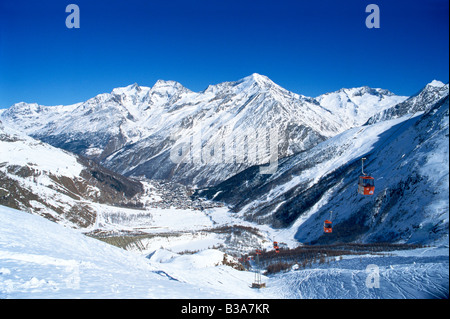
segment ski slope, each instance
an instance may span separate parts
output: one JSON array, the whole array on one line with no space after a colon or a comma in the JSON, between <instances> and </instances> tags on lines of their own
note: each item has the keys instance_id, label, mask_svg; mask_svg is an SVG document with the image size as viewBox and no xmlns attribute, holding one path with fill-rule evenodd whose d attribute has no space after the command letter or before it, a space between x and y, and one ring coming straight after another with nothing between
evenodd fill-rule
<instances>
[{"instance_id":1,"label":"ski slope","mask_svg":"<svg viewBox=\"0 0 450 319\"><path fill-rule=\"evenodd\" d=\"M305 270L293 270L273 277L270 281L268 290L274 294L278 294L280 298L299 299L314 299L318 298L341 299L438 299L449 298L449 267L448 252L448 246L422 248L411 251L405 251L391 252L393 256L347 256L340 260L323 265L316 265ZM378 267L378 283L376 286L374 277L377 272L373 271L371 265Z\"/></svg>"},{"instance_id":2,"label":"ski slope","mask_svg":"<svg viewBox=\"0 0 450 319\"><path fill-rule=\"evenodd\" d=\"M179 256L163 263L159 261L153 262L142 255L120 249L84 235L74 230L49 221L42 217L0 206L0 298L28 299L91 298L150 298L154 299L215 298L254 298L260 296L248 286L252 279L252 273L238 271L227 266L213 266L223 260L223 254L215 250L206 250L197 256Z\"/></svg>"},{"instance_id":3,"label":"ski slope","mask_svg":"<svg viewBox=\"0 0 450 319\"><path fill-rule=\"evenodd\" d=\"M93 298L110 299L136 298L167 299L244 299L358 298L448 298L449 276L448 244L444 246L397 252L384 256L371 256L345 257L341 260L319 265L313 264L310 269L294 270L263 278L267 285L266 289L257 290L249 288L255 275L248 271L239 271L221 264L224 256L222 252L212 249L202 250L195 254L182 255L163 249L157 249L149 256L123 250L86 236L77 231L49 221L42 217L0 206L0 298L27 299ZM370 263L379 266L379 288L366 288L367 275L366 268Z\"/></svg>"}]
</instances>

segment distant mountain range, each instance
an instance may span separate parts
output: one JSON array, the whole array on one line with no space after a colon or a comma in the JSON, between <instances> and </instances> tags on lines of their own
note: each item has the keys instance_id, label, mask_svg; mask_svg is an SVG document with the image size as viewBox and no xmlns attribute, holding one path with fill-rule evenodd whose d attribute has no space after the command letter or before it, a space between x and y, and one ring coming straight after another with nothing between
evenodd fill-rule
<instances>
[{"instance_id":1,"label":"distant mountain range","mask_svg":"<svg viewBox=\"0 0 450 319\"><path fill-rule=\"evenodd\" d=\"M261 176L254 166L213 187L198 190L196 195L227 203L239 216L260 224L267 224L280 229L280 238L294 238L303 243L361 242L414 242L425 243L443 240L448 242L449 180L449 85L434 81L427 85L417 94L400 103L385 109L370 117L365 125L349 129L305 151L281 160L276 174L269 176ZM361 172L361 157L366 157L365 172L375 178L375 195L364 196L357 193L357 182ZM322 227L324 220L329 218L331 210L333 218L333 234L324 234Z\"/></svg>"},{"instance_id":2,"label":"distant mountain range","mask_svg":"<svg viewBox=\"0 0 450 319\"><path fill-rule=\"evenodd\" d=\"M48 106L18 103L0 113L0 298L161 297L299 298L448 298L449 190L449 85L433 80L412 97L398 96L387 90L365 87L344 89L312 98L289 92L262 75L254 74L238 81L212 85L202 92L192 92L175 81L159 81L151 88L133 84L73 105ZM375 179L374 195L366 196L357 192L357 182L362 173L361 158L366 158L363 171ZM263 279L267 289L250 289L255 276L254 269L268 270ZM250 259L261 248L261 266ZM332 233L324 233L325 219L331 220ZM378 287L369 284L378 277Z\"/></svg>"},{"instance_id":3,"label":"distant mountain range","mask_svg":"<svg viewBox=\"0 0 450 319\"><path fill-rule=\"evenodd\" d=\"M128 176L143 176L153 179L166 179L198 187L213 186L251 166L270 163L269 130L273 130L277 144L276 159L281 159L309 149L321 142L350 128L361 125L372 117L406 100L405 96L398 96L387 90L366 87L343 89L314 98L293 93L279 86L263 75L253 74L240 80L212 85L200 92L193 92L174 81L157 81L153 87L142 87L136 84L114 90L110 93L101 94L84 102L65 106L44 106L33 103L17 103L0 114L0 120L7 125L42 141L93 160L118 173ZM180 144L186 148L178 150L183 157L178 161L173 161L174 149Z\"/></svg>"},{"instance_id":4,"label":"distant mountain range","mask_svg":"<svg viewBox=\"0 0 450 319\"><path fill-rule=\"evenodd\" d=\"M99 95L85 102L66 106L43 106L35 104L18 103L0 113L0 204L36 213L55 221L75 227L88 228L99 222L98 216L115 216L113 206L135 209L130 215L143 220L151 218L144 205L151 203L160 208L178 206L185 208L203 209L203 198L226 205L240 218L255 225L269 225L279 230L279 240L319 243L342 241L404 241L425 243L448 237L448 85L434 80L412 97L398 96L387 90L365 87L345 89L312 98L289 92L262 75L253 74L244 79L212 85L202 92L192 92L175 81L159 81L151 88L132 85ZM367 157L365 170L375 178L376 191L374 196L363 196L356 193L357 179L361 172L361 157ZM335 232L324 235L321 225L333 210ZM273 159L273 143L276 147L275 170L266 175L263 171ZM197 190L192 199L188 198L190 190L179 188L181 184ZM158 188L148 180L160 180L169 183ZM142 214L135 211L143 208Z\"/></svg>"}]
</instances>

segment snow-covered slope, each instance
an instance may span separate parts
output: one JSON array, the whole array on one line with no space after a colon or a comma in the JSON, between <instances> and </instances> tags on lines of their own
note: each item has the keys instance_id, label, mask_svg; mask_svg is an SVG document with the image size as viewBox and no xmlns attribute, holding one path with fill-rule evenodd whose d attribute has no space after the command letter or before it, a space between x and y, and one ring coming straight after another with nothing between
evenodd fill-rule
<instances>
[{"instance_id":1,"label":"snow-covered slope","mask_svg":"<svg viewBox=\"0 0 450 319\"><path fill-rule=\"evenodd\" d=\"M67 226L125 248L149 253L155 249L164 247L179 251L222 246L224 251L248 251L252 245L257 244L263 239L264 235L250 228L249 224L232 218L227 208L216 204L203 201L193 201L189 196L190 191L187 187L169 182L157 182L145 180L134 180L110 171L91 161L41 142L12 129L0 122L0 204L44 217L59 224ZM239 244L241 240L246 244Z\"/></svg>"},{"instance_id":2,"label":"snow-covered slope","mask_svg":"<svg viewBox=\"0 0 450 319\"><path fill-rule=\"evenodd\" d=\"M416 94L407 99L401 103L385 109L372 116L368 119L366 124L373 124L382 121L396 118L404 116L408 114L413 115L420 112L426 112L439 100L449 95L449 83L445 84L440 81L434 80L429 83L421 90Z\"/></svg>"},{"instance_id":3,"label":"snow-covered slope","mask_svg":"<svg viewBox=\"0 0 450 319\"><path fill-rule=\"evenodd\" d=\"M203 92L193 92L174 81L157 81L153 87L142 87L135 84L114 90L110 93L101 94L85 102L67 106L56 106L48 107L35 104L17 103L0 115L0 120L15 128L52 145L92 158L118 173L135 176L145 176L149 178L168 179L195 185L213 185L253 165L269 163L270 157L263 149L269 128L275 128L278 135L272 139L278 143L278 158L289 156L310 148L320 142L366 120L374 114L404 98L384 90L364 88L344 90L314 99L287 91L264 76L256 73L237 81L211 85ZM170 154L174 146L183 143L187 146L188 152L181 162L174 161ZM352 102L342 101L343 95Z\"/></svg>"},{"instance_id":4,"label":"snow-covered slope","mask_svg":"<svg viewBox=\"0 0 450 319\"><path fill-rule=\"evenodd\" d=\"M424 248L411 251L401 251L390 253L388 257L384 255L378 256L365 255L361 256L346 256L339 260L329 263L317 265L305 270L294 270L273 276L270 281L270 289L273 294L279 294L279 298L300 299L315 299L319 298L338 299L449 299L449 275L448 246Z\"/></svg>"},{"instance_id":5,"label":"snow-covered slope","mask_svg":"<svg viewBox=\"0 0 450 319\"><path fill-rule=\"evenodd\" d=\"M2 164L11 163L18 166L26 166L35 167L41 171L52 172L69 177L79 176L83 168L74 155L62 150L33 139L20 132L8 128L3 125L0 128L1 139L0 160Z\"/></svg>"},{"instance_id":6,"label":"snow-covered slope","mask_svg":"<svg viewBox=\"0 0 450 319\"><path fill-rule=\"evenodd\" d=\"M236 270L223 264L224 253L211 249L188 255L181 255L165 250L155 250L150 258L112 246L37 216L0 206L0 299L58 299L87 298L180 299L256 299L285 298L292 299L307 298L312 299L331 298L448 298L448 247L419 249L411 251L392 252L387 255L348 257L325 264L313 264L310 269L294 270L268 277L262 276L267 288L256 290L249 287L255 278L253 272ZM369 263L378 267L378 287L369 286L372 280L366 270ZM168 309L166 313L180 313L181 309ZM276 313L276 309L271 309L271 314Z\"/></svg>"},{"instance_id":7,"label":"snow-covered slope","mask_svg":"<svg viewBox=\"0 0 450 319\"><path fill-rule=\"evenodd\" d=\"M426 243L437 241L448 241L448 211L449 203L448 172L449 168L448 119L448 90L446 97L437 96L432 104L427 98L422 102L430 105L426 114L418 113L412 119L410 113L400 117L348 130L326 141L307 151L281 161L277 173L269 177L261 176L256 168L251 168L212 188L199 191L198 195L223 201L233 206L235 211L249 220L263 224L270 224L280 229L280 241L290 241L294 238L302 242L327 243L339 241L388 242L400 241ZM365 171L374 177L376 187L374 196L362 196L357 193L357 183L361 170L361 157L366 157ZM333 210L334 225L332 234L323 234L322 224ZM423 104L416 100L418 106Z\"/></svg>"},{"instance_id":8,"label":"snow-covered slope","mask_svg":"<svg viewBox=\"0 0 450 319\"><path fill-rule=\"evenodd\" d=\"M75 227L88 227L95 223L97 212L91 203L98 203L122 206L126 205L131 206L137 202L135 196L139 197L144 191L144 187L140 182L134 181L107 170L89 160L83 159L66 151L54 147L32 138L1 124L0 135L0 204L24 210L44 216L52 220Z\"/></svg>"},{"instance_id":9,"label":"snow-covered slope","mask_svg":"<svg viewBox=\"0 0 450 319\"><path fill-rule=\"evenodd\" d=\"M159 299L172 298L256 298L260 295L248 286L253 277L252 273L238 271L227 266L214 266L223 260L223 253L215 250L207 250L192 256L179 256L175 254L170 261L152 261L141 255L129 252L102 242L37 216L0 206L0 299L7 298L23 299L60 298L151 298Z\"/></svg>"},{"instance_id":10,"label":"snow-covered slope","mask_svg":"<svg viewBox=\"0 0 450 319\"><path fill-rule=\"evenodd\" d=\"M322 95L316 98L319 101L320 105L329 110L335 115L340 117L341 121L345 123L347 129L362 125L372 116L398 104L406 100L409 97L403 96L398 96L391 92L383 89L364 86L359 88L343 89Z\"/></svg>"}]
</instances>

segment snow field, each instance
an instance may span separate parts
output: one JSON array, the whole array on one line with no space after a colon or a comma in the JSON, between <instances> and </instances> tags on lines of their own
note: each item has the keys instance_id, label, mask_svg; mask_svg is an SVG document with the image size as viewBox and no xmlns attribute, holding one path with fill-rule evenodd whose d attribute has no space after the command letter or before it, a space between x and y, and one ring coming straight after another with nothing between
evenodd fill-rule
<instances>
[{"instance_id":1,"label":"snow field","mask_svg":"<svg viewBox=\"0 0 450 319\"><path fill-rule=\"evenodd\" d=\"M123 250L86 236L73 229L66 228L37 216L0 206L0 298L165 298L210 298L214 299L233 298L410 298L448 298L448 246L423 248L410 251L391 252L385 256L349 256L332 262L328 265L313 265L311 269L293 270L262 278L267 285L266 289L256 290L249 288L254 278L254 273L246 271L239 271L221 264L225 254L213 249L207 249L194 254L180 254L163 249L157 249L147 258L140 254ZM371 263L379 267L379 288L367 288L366 283L368 277L367 268Z\"/></svg>"},{"instance_id":2,"label":"snow field","mask_svg":"<svg viewBox=\"0 0 450 319\"><path fill-rule=\"evenodd\" d=\"M251 283L252 274L235 270L227 266L215 267L216 263L223 259L223 254L215 250L207 250L195 255L181 255L168 263L155 262L146 258L142 255L124 250L83 235L76 231L51 222L41 217L0 206L0 277L0 298L144 298L166 299L179 298L254 298L260 296L246 285Z\"/></svg>"},{"instance_id":3,"label":"snow field","mask_svg":"<svg viewBox=\"0 0 450 319\"><path fill-rule=\"evenodd\" d=\"M366 255L362 256L345 256L340 260L331 261L329 265L313 265L310 269L298 270L293 270L270 277L267 288L274 294L279 294L280 298L299 299L313 299L318 298L339 299L437 299L448 298L449 294L449 249L445 246L395 252L390 252L385 256ZM378 286L374 285L374 274L378 275ZM377 267L373 273L373 265Z\"/></svg>"},{"instance_id":4,"label":"snow field","mask_svg":"<svg viewBox=\"0 0 450 319\"><path fill-rule=\"evenodd\" d=\"M5 162L21 166L28 166L32 169L43 171L50 172L58 176L76 177L80 175L83 166L77 162L76 157L69 153L37 141L21 133L8 129L9 130L1 129L7 133L13 133L15 137L20 139L17 141L6 141L0 140L0 163Z\"/></svg>"}]
</instances>

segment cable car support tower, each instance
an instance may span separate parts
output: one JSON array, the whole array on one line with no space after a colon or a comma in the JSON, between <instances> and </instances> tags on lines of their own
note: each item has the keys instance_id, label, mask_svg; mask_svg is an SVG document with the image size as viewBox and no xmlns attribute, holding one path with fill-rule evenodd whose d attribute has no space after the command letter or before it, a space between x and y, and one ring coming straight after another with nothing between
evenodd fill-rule
<instances>
[{"instance_id":1,"label":"cable car support tower","mask_svg":"<svg viewBox=\"0 0 450 319\"><path fill-rule=\"evenodd\" d=\"M254 273L255 273L254 281L252 284L251 288L265 288L266 286L266 285L263 281L262 283L261 274L261 270L259 260L259 255L261 254L261 250L257 249L256 252L255 260L256 264L255 265L255 269Z\"/></svg>"}]
</instances>

